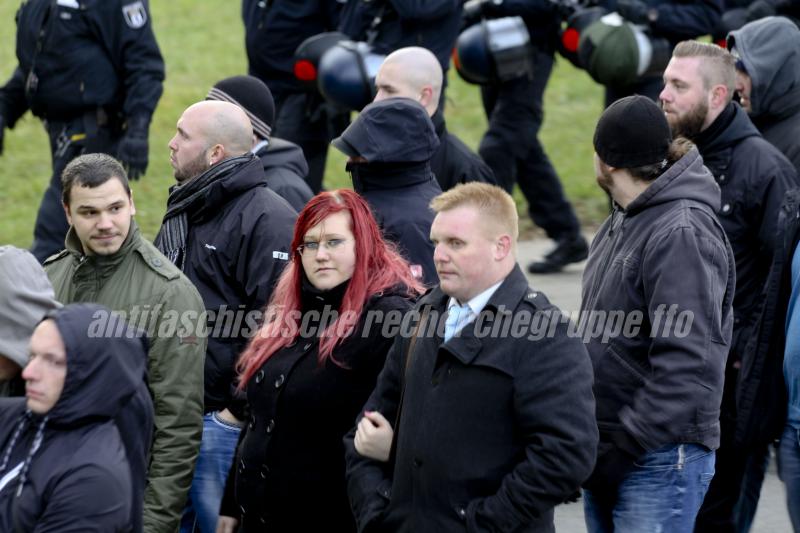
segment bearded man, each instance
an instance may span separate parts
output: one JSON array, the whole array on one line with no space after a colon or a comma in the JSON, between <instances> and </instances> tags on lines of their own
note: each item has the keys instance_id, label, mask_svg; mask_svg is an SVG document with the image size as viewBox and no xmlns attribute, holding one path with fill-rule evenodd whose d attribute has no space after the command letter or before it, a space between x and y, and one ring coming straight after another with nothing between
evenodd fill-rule
<instances>
[{"instance_id":1,"label":"bearded man","mask_svg":"<svg viewBox=\"0 0 800 533\"><path fill-rule=\"evenodd\" d=\"M721 189L721 202L718 216L734 251L736 270L733 337L727 364L721 412L721 443L717 455L716 473L697 519L697 531L734 531L734 513L742 487L746 460L752 457L766 458L767 444L779 435L782 422L770 420L781 416L768 407L780 392L773 387L765 387L761 370L768 356L753 341L753 328L764 309L762 294L774 252L777 218L784 193L798 184L795 168L780 151L763 138L744 110L732 100L736 81L735 58L727 51L715 45L693 41L685 41L678 44L664 74L665 87L659 96L673 135L686 137L695 142L706 165L711 171Z\"/></svg>"}]
</instances>

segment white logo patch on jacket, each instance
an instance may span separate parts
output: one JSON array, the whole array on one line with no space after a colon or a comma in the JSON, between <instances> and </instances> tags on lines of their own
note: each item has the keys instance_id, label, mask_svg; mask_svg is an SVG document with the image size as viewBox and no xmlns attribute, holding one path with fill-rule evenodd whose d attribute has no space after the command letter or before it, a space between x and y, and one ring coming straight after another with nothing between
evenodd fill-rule
<instances>
[{"instance_id":1,"label":"white logo patch on jacket","mask_svg":"<svg viewBox=\"0 0 800 533\"><path fill-rule=\"evenodd\" d=\"M130 28L135 29L143 28L147 21L147 13L142 1L137 1L130 4L124 5L122 9L125 21Z\"/></svg>"}]
</instances>

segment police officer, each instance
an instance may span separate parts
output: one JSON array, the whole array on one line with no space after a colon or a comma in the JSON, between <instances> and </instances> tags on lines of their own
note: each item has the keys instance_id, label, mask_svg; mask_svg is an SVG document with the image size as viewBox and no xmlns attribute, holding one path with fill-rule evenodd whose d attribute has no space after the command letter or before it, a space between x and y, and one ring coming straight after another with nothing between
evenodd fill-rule
<instances>
[{"instance_id":1,"label":"police officer","mask_svg":"<svg viewBox=\"0 0 800 533\"><path fill-rule=\"evenodd\" d=\"M17 56L19 64L6 84L0 90L0 153L4 127L11 128L28 109L43 120L49 136L53 163L53 174L40 206L34 231L33 253L40 262L63 247L68 226L61 203L60 174L69 161L83 153L101 152L115 155L124 163L131 178L137 179L146 172L148 161L148 130L151 117L162 92L164 64L152 30L147 0L26 0L17 11Z\"/></svg>"},{"instance_id":2,"label":"police officer","mask_svg":"<svg viewBox=\"0 0 800 533\"><path fill-rule=\"evenodd\" d=\"M679 41L694 39L700 36L712 34L720 24L723 7L723 0L701 0L688 2L680 0L605 0L599 3L610 11L616 11L625 19L635 24L645 26L652 36L666 38L673 48ZM640 94L648 97L657 102L659 94L663 88L663 81L660 75L646 77L626 86L606 86L605 102L606 106L623 97L635 94Z\"/></svg>"},{"instance_id":3,"label":"police officer","mask_svg":"<svg viewBox=\"0 0 800 533\"><path fill-rule=\"evenodd\" d=\"M587 258L588 248L585 238L580 234L580 226L574 211L564 194L560 181L537 136L543 120L543 96L554 62L554 54L561 22L554 3L543 0L486 0L465 6L465 16L468 20L478 15L493 18L508 16L521 16L525 22L533 45L533 53L531 58L533 75L481 86L482 99L489 125L479 147L480 155L492 169L500 185L510 192L516 181L528 202L530 216L556 243L555 248L541 260L531 263L527 269L532 273L556 272L568 264Z\"/></svg>"},{"instance_id":4,"label":"police officer","mask_svg":"<svg viewBox=\"0 0 800 533\"><path fill-rule=\"evenodd\" d=\"M371 45L375 53L386 55L400 48L410 46L419 46L428 49L434 53L439 61L446 76L451 52L460 27L460 10L461 0L363 0L347 0L341 16L340 31L357 41L365 41ZM444 89L441 94L439 108L443 110Z\"/></svg>"},{"instance_id":5,"label":"police officer","mask_svg":"<svg viewBox=\"0 0 800 533\"><path fill-rule=\"evenodd\" d=\"M307 182L315 194L321 190L329 141L346 126L350 114L326 104L318 94L307 92L296 79L293 72L295 50L307 37L336 29L344 0L242 0L242 12L245 28L245 41L250 75L257 77L267 84L275 100L275 122L272 134L301 146L309 166Z\"/></svg>"}]
</instances>

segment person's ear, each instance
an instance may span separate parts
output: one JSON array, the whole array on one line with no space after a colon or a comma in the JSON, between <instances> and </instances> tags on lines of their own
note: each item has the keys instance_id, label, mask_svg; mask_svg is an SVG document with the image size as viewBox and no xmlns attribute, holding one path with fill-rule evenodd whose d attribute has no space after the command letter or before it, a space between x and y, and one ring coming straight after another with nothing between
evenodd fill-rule
<instances>
[{"instance_id":1,"label":"person's ear","mask_svg":"<svg viewBox=\"0 0 800 533\"><path fill-rule=\"evenodd\" d=\"M210 148L209 153L209 166L212 166L221 161L225 158L225 153L224 146L220 144L216 144Z\"/></svg>"},{"instance_id":2,"label":"person's ear","mask_svg":"<svg viewBox=\"0 0 800 533\"><path fill-rule=\"evenodd\" d=\"M129 199L131 207L131 216L135 215L136 214L136 210L134 202L133 193L133 191L131 191L129 197Z\"/></svg>"},{"instance_id":3,"label":"person's ear","mask_svg":"<svg viewBox=\"0 0 800 533\"><path fill-rule=\"evenodd\" d=\"M423 86L420 92L420 97L419 102L423 107L427 108L431 104L433 97L433 90L431 86L427 85Z\"/></svg>"},{"instance_id":4,"label":"person's ear","mask_svg":"<svg viewBox=\"0 0 800 533\"><path fill-rule=\"evenodd\" d=\"M499 261L504 259L511 253L513 246L513 240L510 235L505 234L500 236L496 239L495 246L495 259Z\"/></svg>"},{"instance_id":5,"label":"person's ear","mask_svg":"<svg viewBox=\"0 0 800 533\"><path fill-rule=\"evenodd\" d=\"M726 106L730 100L731 96L726 86L720 84L713 87L710 92L710 98L709 107L713 109L719 109Z\"/></svg>"}]
</instances>

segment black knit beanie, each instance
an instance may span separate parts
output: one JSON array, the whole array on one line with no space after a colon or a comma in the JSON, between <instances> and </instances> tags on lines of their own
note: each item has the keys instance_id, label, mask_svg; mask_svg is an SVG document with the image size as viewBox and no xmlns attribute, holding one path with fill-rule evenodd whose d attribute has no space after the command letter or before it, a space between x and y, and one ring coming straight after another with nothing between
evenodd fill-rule
<instances>
[{"instance_id":1,"label":"black knit beanie","mask_svg":"<svg viewBox=\"0 0 800 533\"><path fill-rule=\"evenodd\" d=\"M269 139L274 121L275 109L273 97L267 85L259 79L248 75L241 75L227 78L217 82L207 95L206 100L216 100L230 102L242 108L246 113L252 124L255 134L262 139Z\"/></svg>"},{"instance_id":2,"label":"black knit beanie","mask_svg":"<svg viewBox=\"0 0 800 533\"><path fill-rule=\"evenodd\" d=\"M602 114L597 124L593 142L596 153L605 164L619 168L634 168L661 162L667 157L672 138L670 127L663 112L656 103L644 96L636 95L620 99L610 105Z\"/></svg>"}]
</instances>

